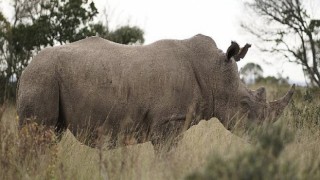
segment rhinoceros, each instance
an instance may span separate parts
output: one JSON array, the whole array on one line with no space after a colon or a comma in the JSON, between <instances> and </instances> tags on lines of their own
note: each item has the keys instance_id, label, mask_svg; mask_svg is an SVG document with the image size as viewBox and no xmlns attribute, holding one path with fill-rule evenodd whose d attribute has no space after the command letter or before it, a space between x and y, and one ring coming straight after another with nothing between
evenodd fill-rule
<instances>
[{"instance_id":1,"label":"rhinoceros","mask_svg":"<svg viewBox=\"0 0 320 180\"><path fill-rule=\"evenodd\" d=\"M95 141L100 135L108 135L110 147L151 141L155 147L159 147L171 137L178 136L201 120L208 120L213 117L217 117L227 129L232 128L234 119L241 117L247 122L258 124L268 119L274 121L282 112L292 97L294 90L294 84L285 96L276 101L266 103L266 89L262 87L254 91L247 88L240 79L236 62L244 57L250 45L246 45L241 49L237 43L233 42L225 53L219 49L212 38L200 34L188 39L182 40L161 40L149 45L120 45L98 37L92 37L62 46L46 48L36 56L22 74L19 83L17 102L18 115L21 127L31 118L40 124L50 127L54 127L59 135L68 129L76 136L86 131L86 139L82 142L90 146L96 146Z\"/></svg>"}]
</instances>

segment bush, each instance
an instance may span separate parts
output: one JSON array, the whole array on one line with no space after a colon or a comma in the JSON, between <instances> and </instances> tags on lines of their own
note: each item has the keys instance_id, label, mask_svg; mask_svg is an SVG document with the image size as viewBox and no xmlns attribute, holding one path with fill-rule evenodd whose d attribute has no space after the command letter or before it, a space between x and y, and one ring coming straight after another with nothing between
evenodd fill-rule
<instances>
[{"instance_id":1,"label":"bush","mask_svg":"<svg viewBox=\"0 0 320 180\"><path fill-rule=\"evenodd\" d=\"M50 178L53 173L53 169L57 155L56 137L53 130L44 128L44 126L41 126L33 122L25 126L17 133L6 127L7 123L3 122L0 118L0 179L24 179L28 177L32 179L38 177L46 177L46 179Z\"/></svg>"},{"instance_id":2,"label":"bush","mask_svg":"<svg viewBox=\"0 0 320 180\"><path fill-rule=\"evenodd\" d=\"M264 77L261 76L256 79L256 83L271 84L286 85L290 84L288 83L288 79L283 78L281 77L277 78L273 76L270 76Z\"/></svg>"},{"instance_id":3,"label":"bush","mask_svg":"<svg viewBox=\"0 0 320 180\"><path fill-rule=\"evenodd\" d=\"M254 148L227 159L216 155L212 155L207 166L203 172L195 172L187 177L188 180L209 179L237 179L241 180L256 179L296 179L297 177L296 171L297 167L292 163L288 161L282 161L279 159L280 155L286 144L290 143L293 139L292 133L285 129L280 125L276 126L272 126L265 126L256 128L250 132L251 142L255 144Z\"/></svg>"}]
</instances>

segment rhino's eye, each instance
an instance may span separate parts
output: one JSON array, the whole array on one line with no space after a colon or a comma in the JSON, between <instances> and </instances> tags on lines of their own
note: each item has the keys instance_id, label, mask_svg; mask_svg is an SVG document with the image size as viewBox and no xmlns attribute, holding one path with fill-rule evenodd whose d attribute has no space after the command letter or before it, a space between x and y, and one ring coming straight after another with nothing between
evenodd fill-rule
<instances>
[{"instance_id":1,"label":"rhino's eye","mask_svg":"<svg viewBox=\"0 0 320 180\"><path fill-rule=\"evenodd\" d=\"M249 102L248 99L244 99L246 100L241 100L240 103L241 108L245 110L249 110L250 108Z\"/></svg>"}]
</instances>

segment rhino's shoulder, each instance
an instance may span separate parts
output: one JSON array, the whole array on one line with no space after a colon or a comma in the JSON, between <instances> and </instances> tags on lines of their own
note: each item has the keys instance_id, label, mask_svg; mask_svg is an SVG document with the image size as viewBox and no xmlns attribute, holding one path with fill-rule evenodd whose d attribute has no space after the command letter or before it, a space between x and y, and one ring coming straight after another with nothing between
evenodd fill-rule
<instances>
[{"instance_id":1,"label":"rhino's shoulder","mask_svg":"<svg viewBox=\"0 0 320 180\"><path fill-rule=\"evenodd\" d=\"M157 41L147 46L151 47L162 48L170 48L179 47L183 46L189 49L195 49L193 48L199 49L197 48L205 49L209 49L214 48L212 49L217 49L216 43L215 42L211 37L200 34L198 34L190 38L182 40L170 39L166 39Z\"/></svg>"}]
</instances>

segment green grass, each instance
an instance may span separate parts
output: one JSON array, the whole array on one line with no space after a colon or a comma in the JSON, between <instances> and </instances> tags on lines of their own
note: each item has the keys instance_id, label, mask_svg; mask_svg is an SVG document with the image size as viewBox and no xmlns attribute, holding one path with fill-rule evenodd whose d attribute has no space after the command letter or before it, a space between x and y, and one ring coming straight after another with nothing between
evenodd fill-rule
<instances>
[{"instance_id":1,"label":"green grass","mask_svg":"<svg viewBox=\"0 0 320 180\"><path fill-rule=\"evenodd\" d=\"M168 153L162 156L155 156L151 143L147 143L119 148L114 150L98 149L93 149L83 145L76 140L70 132L66 133L60 142L56 143L56 139L52 132L34 124L18 132L16 111L13 105L7 107L1 119L0 126L0 179L304 179L320 179L320 173L320 89L312 89L298 88L294 96L294 100L288 107L279 121L271 126L262 126L245 132L241 131L236 135L226 130L218 120L214 118L209 121L202 121L196 126L191 127L184 135L178 146ZM288 88L268 85L267 90L269 100L277 98L284 94Z\"/></svg>"}]
</instances>

